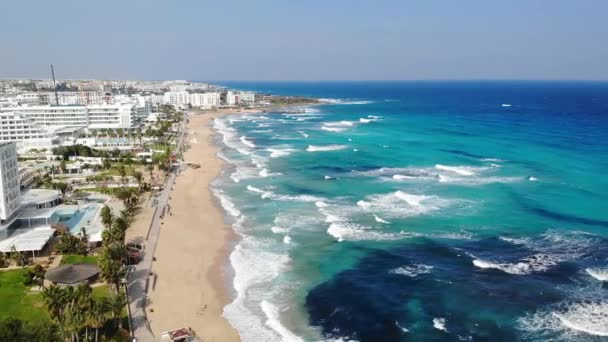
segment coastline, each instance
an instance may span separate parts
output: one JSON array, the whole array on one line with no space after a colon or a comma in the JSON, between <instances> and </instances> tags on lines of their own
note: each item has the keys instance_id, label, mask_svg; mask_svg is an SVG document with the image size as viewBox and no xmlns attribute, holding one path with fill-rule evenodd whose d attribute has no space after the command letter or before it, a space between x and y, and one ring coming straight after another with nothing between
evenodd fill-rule
<instances>
[{"instance_id":1,"label":"coastline","mask_svg":"<svg viewBox=\"0 0 608 342\"><path fill-rule=\"evenodd\" d=\"M190 148L183 153L185 163L197 163L202 166L197 169L187 167L177 178L170 199L171 214L165 216L152 270L154 274L149 291L147 308L151 329L158 338L162 332L183 327L192 327L198 336L207 341L239 341L239 334L222 315L224 306L230 302L227 268L231 243L236 239L236 235L224 219L224 212L217 202L210 188L212 181L219 175L224 163L217 155L219 148L213 141L214 132L210 124L215 117L244 111L225 110L213 112L203 112L189 116L188 131L186 141Z\"/></svg>"},{"instance_id":2,"label":"coastline","mask_svg":"<svg viewBox=\"0 0 608 342\"><path fill-rule=\"evenodd\" d=\"M170 202L171 214L165 216L156 250L154 255L156 259L153 263L146 309L151 329L157 338L164 332L184 327L190 327L205 341L240 341L239 333L223 315L225 306L231 303L234 289L232 283L234 275L230 263L230 255L239 238L230 223L226 223L226 213L211 189L211 185L227 163L216 155L221 147L214 141L215 133L211 123L216 117L234 114L267 112L289 107L304 107L318 104L317 102L293 105L285 104L253 109L228 109L213 111L191 111L185 141L190 146L183 154L184 163L195 163L201 166L198 170L188 166L179 175L172 190Z\"/></svg>"}]
</instances>

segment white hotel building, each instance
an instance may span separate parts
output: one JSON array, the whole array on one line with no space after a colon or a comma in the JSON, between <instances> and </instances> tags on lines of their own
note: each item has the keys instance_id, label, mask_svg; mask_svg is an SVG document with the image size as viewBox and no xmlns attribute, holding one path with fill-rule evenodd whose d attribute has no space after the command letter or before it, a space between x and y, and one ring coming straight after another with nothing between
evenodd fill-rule
<instances>
[{"instance_id":1,"label":"white hotel building","mask_svg":"<svg viewBox=\"0 0 608 342\"><path fill-rule=\"evenodd\" d=\"M198 93L189 93L185 91L171 91L165 93L163 97L163 103L173 105L177 107L190 105L194 107L209 108L216 107L220 105L220 94L216 92Z\"/></svg>"},{"instance_id":2,"label":"white hotel building","mask_svg":"<svg viewBox=\"0 0 608 342\"><path fill-rule=\"evenodd\" d=\"M141 99L137 99L129 102L111 104L75 105L60 105L16 106L5 108L0 108L0 143L12 141L17 143L19 152L23 152L33 148L39 149L44 148L51 148L60 143L58 133L63 132L67 129L106 130L113 130L120 129L127 130L137 127L149 114L151 108L149 104Z\"/></svg>"},{"instance_id":3,"label":"white hotel building","mask_svg":"<svg viewBox=\"0 0 608 342\"><path fill-rule=\"evenodd\" d=\"M48 148L59 143L59 141L55 135L53 129L33 123L32 121L12 112L0 112L0 144L12 142L16 142L18 151L26 151L32 149L39 149Z\"/></svg>"},{"instance_id":4,"label":"white hotel building","mask_svg":"<svg viewBox=\"0 0 608 342\"><path fill-rule=\"evenodd\" d=\"M0 227L10 220L20 207L20 194L19 171L17 156L16 144L8 142L0 142Z\"/></svg>"}]
</instances>

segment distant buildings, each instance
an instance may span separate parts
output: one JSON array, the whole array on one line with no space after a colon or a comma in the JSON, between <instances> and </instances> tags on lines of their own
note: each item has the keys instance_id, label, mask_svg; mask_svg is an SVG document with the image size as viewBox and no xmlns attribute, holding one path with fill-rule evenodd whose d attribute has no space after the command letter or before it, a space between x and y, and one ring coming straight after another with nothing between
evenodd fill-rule
<instances>
[{"instance_id":1,"label":"distant buildings","mask_svg":"<svg viewBox=\"0 0 608 342\"><path fill-rule=\"evenodd\" d=\"M57 83L57 93L53 92L54 83L50 80L0 80L0 142L16 142L18 153L23 153L33 149L50 149L57 146L98 140L82 140L83 136L93 131L104 132L122 130L126 132L142 128L146 122L153 122L164 118L153 113L162 105L172 105L179 109L185 109L190 107L208 109L224 106L251 105L256 101L254 92L230 91L204 83L195 83L183 80L165 81L109 81L87 80L68 80ZM114 141L100 143L105 146L122 145Z\"/></svg>"},{"instance_id":2,"label":"distant buildings","mask_svg":"<svg viewBox=\"0 0 608 342\"><path fill-rule=\"evenodd\" d=\"M198 93L190 93L186 91L171 91L165 93L163 99L163 103L172 105L178 107L190 106L204 108L209 108L216 107L220 106L220 93L216 92Z\"/></svg>"},{"instance_id":3,"label":"distant buildings","mask_svg":"<svg viewBox=\"0 0 608 342\"><path fill-rule=\"evenodd\" d=\"M239 92L227 91L226 94L226 101L225 99L226 105L227 105L231 106L241 104L253 104L255 101L255 94L252 92Z\"/></svg>"},{"instance_id":4,"label":"distant buildings","mask_svg":"<svg viewBox=\"0 0 608 342\"><path fill-rule=\"evenodd\" d=\"M17 158L17 153L16 144L12 142L0 142L0 226L10 219L19 208L20 204L20 195L19 168Z\"/></svg>"}]
</instances>

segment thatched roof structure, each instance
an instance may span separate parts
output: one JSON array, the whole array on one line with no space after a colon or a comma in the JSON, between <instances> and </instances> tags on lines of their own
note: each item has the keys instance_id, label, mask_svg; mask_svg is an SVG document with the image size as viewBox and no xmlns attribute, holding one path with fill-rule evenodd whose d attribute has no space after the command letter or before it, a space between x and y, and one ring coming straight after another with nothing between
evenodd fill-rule
<instances>
[{"instance_id":1,"label":"thatched roof structure","mask_svg":"<svg viewBox=\"0 0 608 342\"><path fill-rule=\"evenodd\" d=\"M45 279L58 284L66 284L70 285L75 284L95 278L100 272L99 268L93 264L83 264L74 264L64 265L48 270L45 274Z\"/></svg>"}]
</instances>

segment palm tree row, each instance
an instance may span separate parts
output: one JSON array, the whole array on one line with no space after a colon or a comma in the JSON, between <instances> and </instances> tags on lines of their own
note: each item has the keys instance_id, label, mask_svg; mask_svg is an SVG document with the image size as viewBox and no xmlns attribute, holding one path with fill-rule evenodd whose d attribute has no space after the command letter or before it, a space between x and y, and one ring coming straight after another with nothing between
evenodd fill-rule
<instances>
[{"instance_id":1,"label":"palm tree row","mask_svg":"<svg viewBox=\"0 0 608 342\"><path fill-rule=\"evenodd\" d=\"M83 341L89 341L89 328L95 329L95 341L98 341L99 329L103 327L110 317L116 322L119 329L122 329L121 315L125 304L124 298L119 294L115 294L109 297L103 297L97 300L93 298L92 289L89 284L84 283L74 287L70 286L64 287L52 286L45 289L43 293L43 298L52 319L58 324L61 334L65 340L72 341L80 341L84 329L84 337Z\"/></svg>"},{"instance_id":2,"label":"palm tree row","mask_svg":"<svg viewBox=\"0 0 608 342\"><path fill-rule=\"evenodd\" d=\"M125 276L127 271L125 267L128 256L125 241L126 230L130 222L127 211L122 211L120 215L115 217L108 206L104 206L100 214L102 221L106 228L102 234L102 241L103 247L98 262L101 273L101 277L114 289L116 293L119 293L121 282Z\"/></svg>"}]
</instances>

